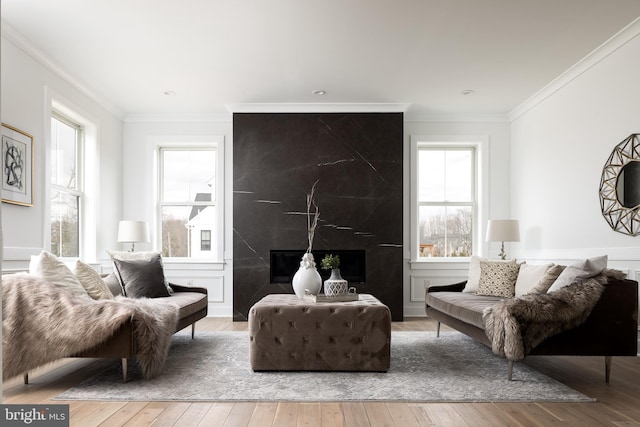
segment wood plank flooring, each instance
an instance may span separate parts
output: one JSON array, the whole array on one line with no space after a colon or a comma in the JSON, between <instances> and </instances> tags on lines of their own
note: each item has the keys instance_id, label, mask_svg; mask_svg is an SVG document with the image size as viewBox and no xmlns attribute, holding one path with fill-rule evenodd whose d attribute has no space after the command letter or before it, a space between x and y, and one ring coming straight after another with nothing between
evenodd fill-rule
<instances>
[{"instance_id":1,"label":"wood plank flooring","mask_svg":"<svg viewBox=\"0 0 640 427\"><path fill-rule=\"evenodd\" d=\"M589 396L598 399L596 403L413 403L391 402L274 403L268 402L144 402L51 401L52 397L103 369L109 362L100 360L66 359L37 370L30 374L30 385L24 385L21 377L10 380L3 384L3 403L28 403L33 404L66 403L70 405L71 425L84 427L99 426L220 426L291 427L396 426L401 427L446 426L640 426L640 357L614 358L610 385L604 382L604 357L529 357L526 363L549 376ZM197 323L196 331L224 331L247 330L247 323L217 318L206 318ZM423 318L394 323L393 330L435 330L435 321Z\"/></svg>"}]
</instances>

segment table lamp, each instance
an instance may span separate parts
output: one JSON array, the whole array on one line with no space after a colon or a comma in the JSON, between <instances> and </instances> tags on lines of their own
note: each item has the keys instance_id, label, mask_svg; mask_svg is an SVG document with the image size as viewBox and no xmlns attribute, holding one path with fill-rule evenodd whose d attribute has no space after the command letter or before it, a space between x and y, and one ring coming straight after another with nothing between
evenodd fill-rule
<instances>
[{"instance_id":1,"label":"table lamp","mask_svg":"<svg viewBox=\"0 0 640 427\"><path fill-rule=\"evenodd\" d=\"M487 230L486 241L493 242L501 241L501 251L499 255L502 260L506 260L506 254L504 248L504 242L516 242L520 241L519 228L518 220L489 220Z\"/></svg>"}]
</instances>

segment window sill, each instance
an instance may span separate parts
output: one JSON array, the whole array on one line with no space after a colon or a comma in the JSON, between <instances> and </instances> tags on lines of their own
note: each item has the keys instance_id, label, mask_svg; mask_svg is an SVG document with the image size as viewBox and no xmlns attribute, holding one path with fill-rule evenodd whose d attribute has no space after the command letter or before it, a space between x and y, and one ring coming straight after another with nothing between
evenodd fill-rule
<instances>
[{"instance_id":1,"label":"window sill","mask_svg":"<svg viewBox=\"0 0 640 427\"><path fill-rule=\"evenodd\" d=\"M226 263L225 261L218 261L203 259L176 258L163 257L163 261L165 268L171 269L180 268L181 265L188 265L192 268L195 267L203 269L224 270Z\"/></svg>"},{"instance_id":2,"label":"window sill","mask_svg":"<svg viewBox=\"0 0 640 427\"><path fill-rule=\"evenodd\" d=\"M438 269L461 270L468 270L468 266L470 262L470 257L448 258L439 257L429 258L415 259L409 262L411 270L430 269Z\"/></svg>"}]
</instances>

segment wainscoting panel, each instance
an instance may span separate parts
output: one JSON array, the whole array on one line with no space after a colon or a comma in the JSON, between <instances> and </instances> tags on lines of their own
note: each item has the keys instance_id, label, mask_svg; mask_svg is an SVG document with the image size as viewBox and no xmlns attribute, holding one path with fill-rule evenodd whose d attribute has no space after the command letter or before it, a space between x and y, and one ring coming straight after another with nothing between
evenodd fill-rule
<instances>
[{"instance_id":1,"label":"wainscoting panel","mask_svg":"<svg viewBox=\"0 0 640 427\"><path fill-rule=\"evenodd\" d=\"M418 276L412 275L410 279L410 302L425 302L425 292L427 286L440 285L448 285L460 282L461 281L466 280L466 277L455 277L451 276L447 277L437 276L425 276L427 275Z\"/></svg>"}]
</instances>

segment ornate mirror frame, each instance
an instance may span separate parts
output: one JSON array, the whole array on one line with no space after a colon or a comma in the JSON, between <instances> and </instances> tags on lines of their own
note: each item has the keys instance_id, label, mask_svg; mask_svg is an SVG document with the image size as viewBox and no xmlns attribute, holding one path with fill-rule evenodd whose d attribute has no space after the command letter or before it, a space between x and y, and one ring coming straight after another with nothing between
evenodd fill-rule
<instances>
[{"instance_id":1,"label":"ornate mirror frame","mask_svg":"<svg viewBox=\"0 0 640 427\"><path fill-rule=\"evenodd\" d=\"M599 192L602 215L609 224L613 230L627 235L636 236L640 234L640 205L632 207L625 207L620 201L617 190L619 176L624 167L630 162L640 160L640 134L632 134L615 147L604 166L602 173Z\"/></svg>"}]
</instances>

